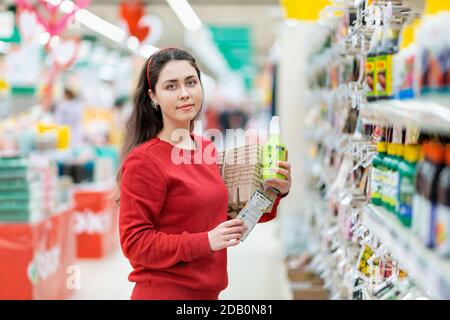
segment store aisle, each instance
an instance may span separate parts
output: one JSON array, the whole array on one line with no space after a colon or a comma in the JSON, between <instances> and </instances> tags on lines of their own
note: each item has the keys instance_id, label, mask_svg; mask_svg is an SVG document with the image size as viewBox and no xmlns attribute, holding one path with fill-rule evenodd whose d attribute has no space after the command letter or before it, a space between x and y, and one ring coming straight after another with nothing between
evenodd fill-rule
<instances>
[{"instance_id":1,"label":"store aisle","mask_svg":"<svg viewBox=\"0 0 450 320\"><path fill-rule=\"evenodd\" d=\"M228 259L229 285L227 289L222 292L219 298L224 300L233 299L292 299L291 293L284 267L280 231L280 222L277 220L266 223L258 224L242 245L228 249Z\"/></svg>"},{"instance_id":2,"label":"store aisle","mask_svg":"<svg viewBox=\"0 0 450 320\"><path fill-rule=\"evenodd\" d=\"M291 294L285 273L279 229L279 220L257 225L245 242L237 247L229 249L228 257L229 287L221 293L220 298L224 300L235 299L291 299ZM131 269L128 262L123 256L121 250L117 249L114 253L100 260L80 260L78 264L81 270L81 289L77 291L69 298L73 300L108 299L118 300L129 299L134 285L126 280Z\"/></svg>"},{"instance_id":3,"label":"store aisle","mask_svg":"<svg viewBox=\"0 0 450 320\"><path fill-rule=\"evenodd\" d=\"M76 291L69 299L73 300L126 300L130 298L133 287L133 284L127 280L128 274L132 271L131 267L118 247L112 254L102 259L85 259L77 261L81 271L81 289Z\"/></svg>"}]
</instances>

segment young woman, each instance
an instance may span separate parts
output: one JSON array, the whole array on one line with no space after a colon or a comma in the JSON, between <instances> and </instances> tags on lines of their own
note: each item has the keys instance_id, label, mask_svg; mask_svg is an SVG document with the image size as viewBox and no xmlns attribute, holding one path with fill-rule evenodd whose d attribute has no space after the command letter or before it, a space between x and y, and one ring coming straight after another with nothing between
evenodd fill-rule
<instances>
[{"instance_id":1,"label":"young woman","mask_svg":"<svg viewBox=\"0 0 450 320\"><path fill-rule=\"evenodd\" d=\"M239 239L246 228L241 219L227 219L227 208L228 198L227 189L218 171L217 163L208 161L187 163L174 160L174 155L182 153L189 158L211 146L215 157L215 149L211 141L192 133L193 121L198 118L202 106L203 94L200 71L194 58L186 51L174 48L161 50L150 57L143 68L134 97L132 113L128 124L122 152L123 164L117 175L120 188L120 239L123 252L134 269L128 279L135 284L131 299L217 299L220 292L227 287L227 257L226 248L239 244ZM290 186L290 165L282 161L278 172L286 176L287 180L277 179L266 184L280 190L272 211L262 217L261 222L274 219L280 198L288 193Z\"/></svg>"}]
</instances>

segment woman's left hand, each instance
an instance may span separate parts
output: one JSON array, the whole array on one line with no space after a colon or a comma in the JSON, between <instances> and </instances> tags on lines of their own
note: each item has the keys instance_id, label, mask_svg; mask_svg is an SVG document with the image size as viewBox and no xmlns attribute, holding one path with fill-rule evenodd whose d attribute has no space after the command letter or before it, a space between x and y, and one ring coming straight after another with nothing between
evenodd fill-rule
<instances>
[{"instance_id":1,"label":"woman's left hand","mask_svg":"<svg viewBox=\"0 0 450 320\"><path fill-rule=\"evenodd\" d=\"M288 193L291 187L291 167L289 162L285 161L279 161L277 162L278 166L278 169L275 169L274 172L280 174L285 177L285 180L277 178L266 180L265 184L270 187L276 188L281 193L278 195L282 196Z\"/></svg>"}]
</instances>

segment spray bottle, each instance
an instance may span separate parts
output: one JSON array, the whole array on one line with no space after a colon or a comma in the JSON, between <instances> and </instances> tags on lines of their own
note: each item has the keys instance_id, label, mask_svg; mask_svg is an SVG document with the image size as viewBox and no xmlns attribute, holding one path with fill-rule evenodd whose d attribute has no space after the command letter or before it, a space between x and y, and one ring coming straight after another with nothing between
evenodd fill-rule
<instances>
[{"instance_id":1,"label":"spray bottle","mask_svg":"<svg viewBox=\"0 0 450 320\"><path fill-rule=\"evenodd\" d=\"M275 172L276 169L278 169L277 161L286 161L286 146L281 142L280 135L280 121L279 116L273 116L270 122L269 131L269 138L268 142L264 145L263 152L263 181L266 181L270 179L276 178L284 180L285 178L284 176Z\"/></svg>"}]
</instances>

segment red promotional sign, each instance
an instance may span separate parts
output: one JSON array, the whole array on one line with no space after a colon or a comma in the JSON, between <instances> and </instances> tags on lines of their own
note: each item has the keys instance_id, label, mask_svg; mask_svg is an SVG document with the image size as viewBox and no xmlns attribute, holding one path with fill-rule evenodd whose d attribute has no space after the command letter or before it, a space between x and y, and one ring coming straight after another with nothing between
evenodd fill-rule
<instances>
[{"instance_id":1,"label":"red promotional sign","mask_svg":"<svg viewBox=\"0 0 450 320\"><path fill-rule=\"evenodd\" d=\"M118 211L116 206L111 198L112 191L108 190L101 191L93 190L79 190L74 193L76 209L75 218L76 222L75 229L77 236L78 258L100 258L110 253L115 248L118 243Z\"/></svg>"},{"instance_id":2,"label":"red promotional sign","mask_svg":"<svg viewBox=\"0 0 450 320\"><path fill-rule=\"evenodd\" d=\"M76 247L74 228L74 213L72 209L52 216L47 220L34 224L23 223L19 224L0 224L0 259L2 263L0 267L0 299L66 299L73 290L68 284L70 267L76 264Z\"/></svg>"}]
</instances>

